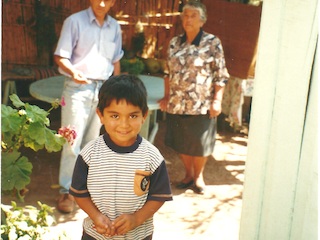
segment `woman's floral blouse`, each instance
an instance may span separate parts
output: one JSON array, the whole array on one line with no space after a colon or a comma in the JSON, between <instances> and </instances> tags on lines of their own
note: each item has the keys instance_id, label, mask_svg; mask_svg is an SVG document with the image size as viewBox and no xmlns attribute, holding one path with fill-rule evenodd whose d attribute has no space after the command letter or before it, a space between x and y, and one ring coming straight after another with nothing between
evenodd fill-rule
<instances>
[{"instance_id":1,"label":"woman's floral blouse","mask_svg":"<svg viewBox=\"0 0 320 240\"><path fill-rule=\"evenodd\" d=\"M229 75L226 67L223 49L220 40L215 36L205 32L201 29L194 41L190 44L186 42L186 34L174 37L169 43L168 54L169 80L170 91L169 96L169 100L167 108L167 112L173 114L202 115L208 112L212 103L214 94L214 83L224 87L229 78Z\"/></svg>"}]
</instances>

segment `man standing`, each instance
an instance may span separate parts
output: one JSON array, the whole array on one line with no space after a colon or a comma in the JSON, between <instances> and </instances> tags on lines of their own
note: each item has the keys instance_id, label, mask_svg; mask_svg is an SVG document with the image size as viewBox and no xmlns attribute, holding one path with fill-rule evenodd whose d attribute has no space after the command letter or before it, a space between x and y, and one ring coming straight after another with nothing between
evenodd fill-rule
<instances>
[{"instance_id":1,"label":"man standing","mask_svg":"<svg viewBox=\"0 0 320 240\"><path fill-rule=\"evenodd\" d=\"M73 171L76 159L82 147L86 145L89 141L96 138L99 134L101 125L98 117L96 114L96 109L98 101L98 93L101 86L111 75L120 75L120 60L123 55L121 33L120 25L108 13L117 0L90 0L90 8L71 15L64 22L62 28L60 37L54 55L55 62L58 64L60 73L66 76L65 85L62 95L63 107L62 105L61 122L62 126L68 126L73 127L77 134L77 137L72 145L65 144L62 151L59 176L59 183L61 187L60 194L57 204L57 209L64 213L69 213L73 211L74 207L74 199L69 193Z\"/></svg>"}]
</instances>

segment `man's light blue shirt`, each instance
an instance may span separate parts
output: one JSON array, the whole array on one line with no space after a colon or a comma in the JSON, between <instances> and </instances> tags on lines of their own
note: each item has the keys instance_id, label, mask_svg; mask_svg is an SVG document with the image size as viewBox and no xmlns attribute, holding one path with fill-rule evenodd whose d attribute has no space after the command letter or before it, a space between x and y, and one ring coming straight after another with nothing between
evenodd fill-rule
<instances>
[{"instance_id":1,"label":"man's light blue shirt","mask_svg":"<svg viewBox=\"0 0 320 240\"><path fill-rule=\"evenodd\" d=\"M54 54L70 60L74 68L84 73L87 78L92 79L107 79L112 75L114 68L113 64L121 59L123 55L122 45L121 28L117 21L108 14L102 26L100 26L94 15L92 8L90 7L87 9L71 15L64 22L59 40ZM69 75L59 68L59 72L69 77Z\"/></svg>"}]
</instances>

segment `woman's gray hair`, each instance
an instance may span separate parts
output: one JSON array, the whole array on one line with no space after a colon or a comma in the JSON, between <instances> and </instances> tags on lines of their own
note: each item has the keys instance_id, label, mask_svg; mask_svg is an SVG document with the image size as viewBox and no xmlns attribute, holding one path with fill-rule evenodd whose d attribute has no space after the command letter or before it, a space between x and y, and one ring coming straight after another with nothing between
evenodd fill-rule
<instances>
[{"instance_id":1,"label":"woman's gray hair","mask_svg":"<svg viewBox=\"0 0 320 240\"><path fill-rule=\"evenodd\" d=\"M206 22L207 18L207 13L206 6L203 4L198 0L190 0L183 6L182 10L182 14L181 17L183 17L184 10L187 9L195 9L199 11L200 17L204 24Z\"/></svg>"}]
</instances>

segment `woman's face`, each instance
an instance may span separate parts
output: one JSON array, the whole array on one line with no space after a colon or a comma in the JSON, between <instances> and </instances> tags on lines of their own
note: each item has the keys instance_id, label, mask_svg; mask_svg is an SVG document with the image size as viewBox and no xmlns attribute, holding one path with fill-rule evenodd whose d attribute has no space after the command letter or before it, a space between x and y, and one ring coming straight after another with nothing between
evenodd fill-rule
<instances>
[{"instance_id":1,"label":"woman's face","mask_svg":"<svg viewBox=\"0 0 320 240\"><path fill-rule=\"evenodd\" d=\"M187 34L190 33L194 32L197 33L203 25L204 24L202 20L201 19L199 10L191 8L186 8L183 13L182 18L182 24L184 29Z\"/></svg>"}]
</instances>

